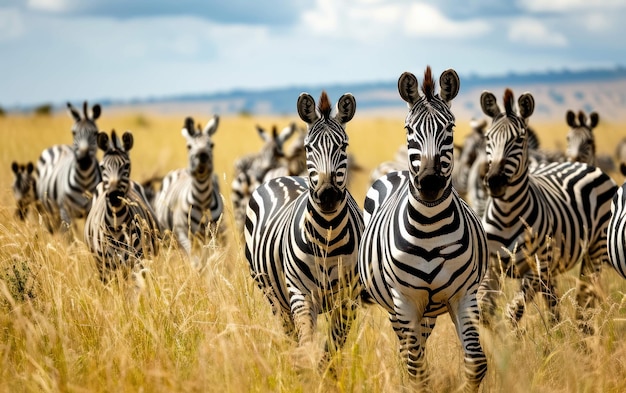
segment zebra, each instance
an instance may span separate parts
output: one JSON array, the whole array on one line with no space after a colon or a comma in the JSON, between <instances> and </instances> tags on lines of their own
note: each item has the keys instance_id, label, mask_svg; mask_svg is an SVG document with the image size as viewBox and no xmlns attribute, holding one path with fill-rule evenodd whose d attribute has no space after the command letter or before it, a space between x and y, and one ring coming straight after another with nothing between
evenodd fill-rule
<instances>
[{"instance_id":1,"label":"zebra","mask_svg":"<svg viewBox=\"0 0 626 393\"><path fill-rule=\"evenodd\" d=\"M236 160L234 174L231 184L231 200L233 208L235 223L238 229L238 233L242 233L245 220L246 209L250 196L255 189L266 180L283 175L283 172L268 175L268 172L276 168L283 168L281 160L285 155L283 148L286 141L293 135L297 128L295 123L291 123L279 133L275 124L273 127L271 133L259 125L255 125L260 138L265 142L259 153L243 156Z\"/></svg>"},{"instance_id":2,"label":"zebra","mask_svg":"<svg viewBox=\"0 0 626 393\"><path fill-rule=\"evenodd\" d=\"M30 205L36 203L37 198L36 193L36 179L33 173L34 171L34 164L30 161L25 164L18 164L16 161L12 161L11 168L14 176L14 180L12 187L17 206L15 213L16 217L22 221L26 219Z\"/></svg>"},{"instance_id":3,"label":"zebra","mask_svg":"<svg viewBox=\"0 0 626 393\"><path fill-rule=\"evenodd\" d=\"M603 262L608 261L606 246L606 231L610 214L610 201L616 189L616 183L598 168L581 163L542 163L530 170L526 125L534 110L534 97L529 93L523 93L518 100L519 110L516 110L513 92L507 88L504 93L504 111L502 113L492 92L484 91L480 99L483 112L493 120L486 134L486 151L489 168L484 180L490 196L483 219L491 254L489 269L481 287L484 296L480 302L487 319L495 312L495 296L500 288L502 275L522 280L520 289L507 307L506 316L516 326L524 312L525 305L533 299L536 292L542 293L550 309L552 323L560 319L554 284L554 276L572 269L578 261L582 263L577 295L579 328L587 332L592 331L584 308L595 306L596 296L593 290Z\"/></svg>"},{"instance_id":4,"label":"zebra","mask_svg":"<svg viewBox=\"0 0 626 393\"><path fill-rule=\"evenodd\" d=\"M615 171L615 164L609 155L596 153L595 133L594 130L597 126L599 122L599 116L597 112L590 113L589 117L581 110L577 115L571 110L566 111L566 121L570 129L567 135L567 147L566 152L567 160L571 162L576 161L599 167L605 172Z\"/></svg>"},{"instance_id":5,"label":"zebra","mask_svg":"<svg viewBox=\"0 0 626 393\"><path fill-rule=\"evenodd\" d=\"M626 278L626 250L624 246L626 243L626 181L617 191L612 200L611 207L611 217L609 221L607 232L607 247L610 262L617 272L624 278ZM620 167L621 174L626 177L626 164L622 161Z\"/></svg>"},{"instance_id":6,"label":"zebra","mask_svg":"<svg viewBox=\"0 0 626 393\"><path fill-rule=\"evenodd\" d=\"M484 119L472 119L470 122L470 133L464 139L462 146L456 148L460 152L458 160L455 162L452 174L452 183L456 191L464 198L468 192L468 178L471 167L481 151L484 150L484 130L488 122Z\"/></svg>"},{"instance_id":7,"label":"zebra","mask_svg":"<svg viewBox=\"0 0 626 393\"><path fill-rule=\"evenodd\" d=\"M487 371L487 361L479 340L479 309L477 303L477 290L487 268L488 260L487 240L479 218L460 197L452 185L454 116L450 109L451 102L458 94L460 83L457 73L451 68L443 72L439 78L440 92L436 94L431 68L427 66L420 96L417 77L408 72L402 74L397 82L400 95L410 108L405 121L407 136L408 158L407 170L392 172L376 181L368 190L364 204L365 229L359 249L358 264L365 300L379 304L388 312L391 323L400 343L400 353L412 378L425 385L428 380L424 355L425 344L435 325L437 316L449 312L464 351L466 381L464 387L466 391L476 391Z\"/></svg>"},{"instance_id":8,"label":"zebra","mask_svg":"<svg viewBox=\"0 0 626 393\"><path fill-rule=\"evenodd\" d=\"M130 273L136 280L143 270L142 259L154 257L158 254L161 230L154 213L140 185L130 179L131 165L128 153L133 146L134 140L131 132L125 132L120 140L115 131L111 131L111 138L104 132L99 133L97 139L98 147L105 152L101 161L102 173L102 181L98 185L94 193L92 207L87 216L84 229L84 240L95 259L102 282L107 283L116 270L120 270L126 278Z\"/></svg>"},{"instance_id":9,"label":"zebra","mask_svg":"<svg viewBox=\"0 0 626 393\"><path fill-rule=\"evenodd\" d=\"M402 144L397 149L393 160L385 161L379 164L370 174L370 185L380 178L387 174L391 172L397 171L401 171L406 169L408 165L407 158L407 149L406 144Z\"/></svg>"},{"instance_id":10,"label":"zebra","mask_svg":"<svg viewBox=\"0 0 626 393\"><path fill-rule=\"evenodd\" d=\"M319 314L330 311L330 338L326 341L324 358L320 364L325 365L344 344L356 313L356 299L359 293L356 265L357 251L363 228L362 211L346 187L348 158L346 151L349 141L344 127L354 116L357 102L351 93L345 93L337 102L335 115L331 116L331 104L326 92L322 92L317 109L313 96L302 92L297 101L298 114L307 125L308 130L304 142L306 152L308 177L291 176L272 179L259 186L253 193L247 208L245 227L245 254L252 276L272 306L274 313L281 316L287 334L296 335L300 345L311 343Z\"/></svg>"},{"instance_id":11,"label":"zebra","mask_svg":"<svg viewBox=\"0 0 626 393\"><path fill-rule=\"evenodd\" d=\"M202 129L200 125L196 128L193 118L187 117L181 132L187 143L189 167L170 171L163 179L161 189L156 197L155 208L157 218L163 229L171 231L187 254L191 256L194 238L204 244L211 239L222 242L225 232L222 219L224 204L219 188L218 177L214 174L213 159L213 152L214 144L212 137L218 129L219 118L216 114Z\"/></svg>"},{"instance_id":12,"label":"zebra","mask_svg":"<svg viewBox=\"0 0 626 393\"><path fill-rule=\"evenodd\" d=\"M66 231L71 227L72 219L85 217L90 209L92 200L92 195L101 179L100 167L96 157L98 129L95 122L101 114L101 108L99 104L93 105L91 118L88 114L88 108L86 100L83 105L83 117L68 101L67 108L75 122L72 128L73 140L73 145L55 145L43 151L40 156L37 163L37 198L40 202L39 206L49 231L53 232L59 229Z\"/></svg>"}]
</instances>

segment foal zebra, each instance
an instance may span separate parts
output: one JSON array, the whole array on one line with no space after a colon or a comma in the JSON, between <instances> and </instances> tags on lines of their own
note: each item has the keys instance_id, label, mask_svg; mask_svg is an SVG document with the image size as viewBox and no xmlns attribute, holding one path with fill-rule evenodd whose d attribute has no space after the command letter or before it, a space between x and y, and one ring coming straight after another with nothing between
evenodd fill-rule
<instances>
[{"instance_id":1,"label":"foal zebra","mask_svg":"<svg viewBox=\"0 0 626 393\"><path fill-rule=\"evenodd\" d=\"M246 210L251 194L260 184L269 179L267 175L269 171L280 166L280 159L285 156L283 149L284 144L289 137L296 131L296 125L293 123L286 127L279 134L275 125L270 133L263 128L257 125L258 134L265 143L258 154L252 154L239 158L235 163L234 179L231 183L231 199L235 221L239 233L242 232L245 221Z\"/></svg>"},{"instance_id":2,"label":"foal zebra","mask_svg":"<svg viewBox=\"0 0 626 393\"><path fill-rule=\"evenodd\" d=\"M206 125L202 130L199 124L197 130L193 118L187 117L181 132L187 143L188 157L189 163L188 167L171 171L163 178L161 190L156 197L155 208L158 220L164 230L171 230L180 244L187 253L191 255L194 237L203 244L212 238L218 238L225 234L221 219L224 207L222 197L219 191L218 177L214 174L213 159L213 150L214 144L211 138L218 129L219 118L216 114Z\"/></svg>"},{"instance_id":3,"label":"foal zebra","mask_svg":"<svg viewBox=\"0 0 626 393\"><path fill-rule=\"evenodd\" d=\"M522 316L526 304L532 301L536 292L542 292L549 306L554 320L560 319L554 290L554 275L570 270L578 261L582 262L577 298L580 308L577 314L582 329L589 331L588 321L584 318L583 307L594 307L596 298L593 288L603 263L608 261L606 245L606 231L610 214L610 202L616 190L615 182L599 169L582 163L542 163L529 171L528 143L526 125L534 109L534 99L530 93L521 94L518 101L519 114L516 110L513 92L507 88L504 94L505 112L501 111L492 92L484 92L481 96L481 106L484 113L494 119L486 134L487 142L486 149L489 169L484 179L490 196L483 220L491 254L490 267L481 289L486 292L481 304L487 316L493 315L495 307L495 296L500 289L502 275L521 279L521 288L507 308L507 316L516 324Z\"/></svg>"},{"instance_id":4,"label":"foal zebra","mask_svg":"<svg viewBox=\"0 0 626 393\"><path fill-rule=\"evenodd\" d=\"M37 185L37 195L48 230L52 232L59 229L66 230L71 226L72 219L86 217L92 202L92 194L101 179L100 168L96 157L98 128L95 123L101 113L101 108L99 104L93 105L91 118L88 114L88 108L86 100L83 105L83 116L68 102L67 107L75 122L72 128L73 140L73 145L55 145L43 151L37 163L38 180Z\"/></svg>"},{"instance_id":5,"label":"foal zebra","mask_svg":"<svg viewBox=\"0 0 626 393\"><path fill-rule=\"evenodd\" d=\"M359 293L356 263L358 245L363 229L362 214L356 202L346 188L348 157L346 153L348 142L345 125L354 115L357 103L351 94L344 94L337 103L335 116L331 116L331 104L326 93L322 92L317 110L313 97L306 93L300 95L297 102L298 115L309 127L304 143L307 159L308 177L280 177L267 181L255 190L248 205L245 227L245 253L252 275L272 306L274 312L282 317L287 333L296 333L300 344L312 342L318 313L331 312L331 336L325 347L326 353L322 365L343 346L355 315L356 299Z\"/></svg>"},{"instance_id":6,"label":"foal zebra","mask_svg":"<svg viewBox=\"0 0 626 393\"><path fill-rule=\"evenodd\" d=\"M486 238L479 219L452 187L454 116L450 110L451 101L458 95L460 80L455 71L450 69L442 73L439 80L440 92L435 94L435 86L430 67L426 68L422 89L423 95L419 93L417 77L407 71L399 77L398 91L410 108L405 121L408 151L408 170L390 173L375 182L368 191L365 201L365 229L360 247L358 260L360 277L366 292L364 296L380 305L388 312L393 328L399 339L401 355L407 365L409 374L422 383L427 383L427 368L424 357L425 344L435 325L437 316L449 312L464 351L466 391L476 391L487 371L487 362L479 340L479 311L476 297L478 288L487 268L488 254Z\"/></svg>"},{"instance_id":7,"label":"foal zebra","mask_svg":"<svg viewBox=\"0 0 626 393\"><path fill-rule=\"evenodd\" d=\"M133 138L130 132L123 133L121 141L113 130L110 139L106 133L102 132L98 135L98 147L105 152L101 162L103 181L97 186L93 199L93 205L86 219L84 231L85 242L95 258L101 280L106 283L118 268L126 276L131 273L136 280L143 269L141 259L155 256L158 252L160 228L155 218L154 213L140 185L130 180L131 163L128 154L133 145Z\"/></svg>"},{"instance_id":8,"label":"foal zebra","mask_svg":"<svg viewBox=\"0 0 626 393\"><path fill-rule=\"evenodd\" d=\"M13 193L17 204L16 213L15 211L16 217L23 221L26 219L30 205L36 202L36 178L33 176L34 166L32 162L28 162L27 164L19 164L14 161L11 165L12 171L14 175L14 181L12 187Z\"/></svg>"}]
</instances>

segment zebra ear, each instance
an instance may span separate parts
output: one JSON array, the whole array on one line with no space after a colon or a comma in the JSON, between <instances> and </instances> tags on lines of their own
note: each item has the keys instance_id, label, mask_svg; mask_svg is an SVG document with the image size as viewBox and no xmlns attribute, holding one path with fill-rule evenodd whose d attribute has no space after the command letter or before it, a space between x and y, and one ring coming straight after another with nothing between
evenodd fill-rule
<instances>
[{"instance_id":1,"label":"zebra ear","mask_svg":"<svg viewBox=\"0 0 626 393\"><path fill-rule=\"evenodd\" d=\"M566 121L569 127L571 128L575 128L577 127L576 120L576 116L574 112L570 110L568 110L566 114Z\"/></svg>"},{"instance_id":2,"label":"zebra ear","mask_svg":"<svg viewBox=\"0 0 626 393\"><path fill-rule=\"evenodd\" d=\"M483 113L492 118L493 118L502 113L497 103L496 98L492 92L485 91L481 94L480 101L481 106Z\"/></svg>"},{"instance_id":3,"label":"zebra ear","mask_svg":"<svg viewBox=\"0 0 626 393\"><path fill-rule=\"evenodd\" d=\"M440 86L440 97L450 105L450 102L458 95L460 88L460 79L458 75L454 69L448 69L442 73L439 80Z\"/></svg>"},{"instance_id":4,"label":"zebra ear","mask_svg":"<svg viewBox=\"0 0 626 393\"><path fill-rule=\"evenodd\" d=\"M533 96L529 93L523 93L518 99L518 105L521 118L527 119L533 114L534 110L535 104Z\"/></svg>"},{"instance_id":5,"label":"zebra ear","mask_svg":"<svg viewBox=\"0 0 626 393\"><path fill-rule=\"evenodd\" d=\"M30 174L32 173L34 169L34 165L33 163L29 161L27 164L26 169L27 169L27 173Z\"/></svg>"},{"instance_id":6,"label":"zebra ear","mask_svg":"<svg viewBox=\"0 0 626 393\"><path fill-rule=\"evenodd\" d=\"M217 130L219 123L219 117L218 115L214 115L212 119L208 121L202 132L207 135L212 136Z\"/></svg>"},{"instance_id":7,"label":"zebra ear","mask_svg":"<svg viewBox=\"0 0 626 393\"><path fill-rule=\"evenodd\" d=\"M292 136L296 130L296 124L292 122L289 126L284 128L280 133L278 137L279 140L281 144L285 142L288 138Z\"/></svg>"},{"instance_id":8,"label":"zebra ear","mask_svg":"<svg viewBox=\"0 0 626 393\"><path fill-rule=\"evenodd\" d=\"M304 122L308 124L312 124L319 119L319 115L316 110L315 101L311 95L307 93L301 93L297 101L297 111L300 117Z\"/></svg>"},{"instance_id":9,"label":"zebra ear","mask_svg":"<svg viewBox=\"0 0 626 393\"><path fill-rule=\"evenodd\" d=\"M579 126L583 127L586 126L587 126L587 118L585 113L581 110L580 110L578 114Z\"/></svg>"},{"instance_id":10,"label":"zebra ear","mask_svg":"<svg viewBox=\"0 0 626 393\"><path fill-rule=\"evenodd\" d=\"M599 116L597 112L592 112L590 115L590 119L589 128L592 130L598 125L599 121Z\"/></svg>"},{"instance_id":11,"label":"zebra ear","mask_svg":"<svg viewBox=\"0 0 626 393\"><path fill-rule=\"evenodd\" d=\"M413 106L420 98L419 93L419 84L417 79L414 74L408 72L404 72L400 77L398 81L398 90L401 97L408 104L409 108Z\"/></svg>"},{"instance_id":12,"label":"zebra ear","mask_svg":"<svg viewBox=\"0 0 626 393\"><path fill-rule=\"evenodd\" d=\"M264 128L257 124L255 127L260 138L265 142L267 142L269 138L267 133Z\"/></svg>"},{"instance_id":13,"label":"zebra ear","mask_svg":"<svg viewBox=\"0 0 626 393\"><path fill-rule=\"evenodd\" d=\"M105 132L99 132L97 136L97 144L99 148L105 152L109 149L109 137L107 133Z\"/></svg>"},{"instance_id":14,"label":"zebra ear","mask_svg":"<svg viewBox=\"0 0 626 393\"><path fill-rule=\"evenodd\" d=\"M344 124L350 121L353 117L356 111L356 101L353 95L348 92L340 97L336 105L336 113L335 118L339 123Z\"/></svg>"},{"instance_id":15,"label":"zebra ear","mask_svg":"<svg viewBox=\"0 0 626 393\"><path fill-rule=\"evenodd\" d=\"M12 171L16 174L17 174L19 170L19 166L17 162L15 161L13 161L11 165Z\"/></svg>"},{"instance_id":16,"label":"zebra ear","mask_svg":"<svg viewBox=\"0 0 626 393\"><path fill-rule=\"evenodd\" d=\"M126 131L122 136L123 147L125 152L127 152L131 150L133 146L134 142L134 139L132 133L128 131Z\"/></svg>"},{"instance_id":17,"label":"zebra ear","mask_svg":"<svg viewBox=\"0 0 626 393\"><path fill-rule=\"evenodd\" d=\"M101 108L100 104L95 104L92 109L92 120L96 120L100 117L101 113Z\"/></svg>"},{"instance_id":18,"label":"zebra ear","mask_svg":"<svg viewBox=\"0 0 626 393\"><path fill-rule=\"evenodd\" d=\"M72 106L70 102L67 102L67 107L70 114L74 119L77 122L81 120L81 117L78 111Z\"/></svg>"}]
</instances>

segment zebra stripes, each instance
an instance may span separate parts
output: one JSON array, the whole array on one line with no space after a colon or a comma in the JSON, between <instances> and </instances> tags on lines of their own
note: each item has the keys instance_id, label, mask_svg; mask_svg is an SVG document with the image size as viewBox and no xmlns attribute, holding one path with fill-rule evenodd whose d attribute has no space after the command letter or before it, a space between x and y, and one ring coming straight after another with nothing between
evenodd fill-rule
<instances>
[{"instance_id":1,"label":"zebra stripes","mask_svg":"<svg viewBox=\"0 0 626 393\"><path fill-rule=\"evenodd\" d=\"M624 183L617 191L612 200L611 207L611 217L609 221L607 232L607 247L610 262L615 269L622 277L626 278L626 183ZM626 165L621 161L620 169L623 176L626 176Z\"/></svg>"},{"instance_id":2,"label":"zebra stripes","mask_svg":"<svg viewBox=\"0 0 626 393\"><path fill-rule=\"evenodd\" d=\"M211 138L217 130L219 122L219 116L214 116L202 129L199 124L196 130L193 118L187 117L181 132L187 143L188 157L189 163L188 167L171 171L163 178L161 190L156 198L155 206L157 218L164 230L171 230L180 244L187 253L191 255L194 238L204 244L211 239L220 237L224 231L221 218L224 209L223 200L219 191L218 177L214 174L213 159L213 150L214 144Z\"/></svg>"},{"instance_id":3,"label":"zebra stripes","mask_svg":"<svg viewBox=\"0 0 626 393\"><path fill-rule=\"evenodd\" d=\"M554 292L554 275L570 270L580 260L582 264L577 299L580 309L578 314L583 330L590 329L584 320L582 308L595 306L593 288L603 262L608 262L606 243L606 231L610 214L610 201L616 189L615 183L599 169L580 163L542 163L529 172L529 162L526 127L527 120L534 110L534 98L527 92L518 98L519 114L516 110L513 93L508 88L504 94L505 112L501 111L492 92L484 92L481 96L481 108L493 121L486 135L487 141L486 150L489 167L485 180L490 196L483 221L492 256L489 270L483 284L484 291L483 308L489 316L494 312L496 294L500 288L502 275L521 279L521 289L507 307L507 315L515 324L522 317L525 305L533 299L536 292L542 292L556 321L560 318Z\"/></svg>"},{"instance_id":4,"label":"zebra stripes","mask_svg":"<svg viewBox=\"0 0 626 393\"><path fill-rule=\"evenodd\" d=\"M279 134L275 125L270 133L263 128L257 125L257 131L264 144L260 152L256 154L252 154L239 158L235 163L235 169L233 179L231 183L231 199L235 221L239 233L242 232L245 221L246 210L250 196L255 189L265 181L278 176L274 175L267 175L270 171L281 166L280 159L285 157L283 147L285 142L296 130L296 126L294 122L287 127L285 127Z\"/></svg>"},{"instance_id":5,"label":"zebra stripes","mask_svg":"<svg viewBox=\"0 0 626 393\"><path fill-rule=\"evenodd\" d=\"M130 179L131 164L128 154L133 145L133 138L130 132L123 133L121 142L114 130L110 138L103 132L98 134L98 146L105 152L101 162L103 179L95 191L92 207L86 219L84 231L85 242L94 256L101 280L106 283L118 268L126 276L139 273L143 268L141 259L154 257L158 253L160 228L141 186Z\"/></svg>"},{"instance_id":6,"label":"zebra stripes","mask_svg":"<svg viewBox=\"0 0 626 393\"><path fill-rule=\"evenodd\" d=\"M488 252L486 238L479 219L452 187L454 116L450 110L451 101L458 93L460 82L455 70L446 70L440 77L440 94L435 94L435 84L428 66L424 75L423 96L419 94L417 77L407 71L399 78L398 87L401 96L408 104L410 109L405 121L408 151L408 170L390 173L375 182L368 191L365 202L365 229L360 247L358 260L360 277L368 297L387 311L400 343L400 352L411 375L423 383L428 382L424 354L425 344L435 325L436 317L448 311L455 326L464 351L466 383L465 390L476 391L487 371L487 362L479 340L479 311L476 297L479 284L487 268Z\"/></svg>"},{"instance_id":7,"label":"zebra stripes","mask_svg":"<svg viewBox=\"0 0 626 393\"><path fill-rule=\"evenodd\" d=\"M32 162L28 162L27 164L19 164L15 161L10 165L14 176L14 181L12 185L12 189L16 202L17 206L15 214L17 218L23 221L26 219L30 205L35 203L37 198L36 193L36 180L33 174L34 166Z\"/></svg>"},{"instance_id":8,"label":"zebra stripes","mask_svg":"<svg viewBox=\"0 0 626 393\"><path fill-rule=\"evenodd\" d=\"M68 102L68 109L75 121L72 128L73 140L73 145L56 145L43 151L37 163L38 180L37 185L37 197L41 203L41 208L49 231L53 232L59 229L66 230L71 226L72 218L85 218L91 206L93 192L101 179L100 168L96 158L98 129L95 123L101 113L100 105L96 104L92 109L92 117L88 115L87 101L83 103L83 116Z\"/></svg>"},{"instance_id":9,"label":"zebra stripes","mask_svg":"<svg viewBox=\"0 0 626 393\"><path fill-rule=\"evenodd\" d=\"M331 117L331 103L323 91L317 110L313 97L303 92L298 99L297 107L300 118L308 124L308 130L304 143L306 152L308 177L281 177L270 180L254 190L248 206L245 227L245 256L249 263L251 274L271 304L275 313L281 315L287 332L291 334L296 332L300 344L311 341L319 312L330 312L331 337L326 344L326 354L322 364L344 344L355 314L358 281L356 267L357 250L363 227L362 214L356 202L346 188L348 157L346 153L348 142L345 125L354 115L357 103L351 94L344 94L338 101L335 115Z\"/></svg>"}]
</instances>

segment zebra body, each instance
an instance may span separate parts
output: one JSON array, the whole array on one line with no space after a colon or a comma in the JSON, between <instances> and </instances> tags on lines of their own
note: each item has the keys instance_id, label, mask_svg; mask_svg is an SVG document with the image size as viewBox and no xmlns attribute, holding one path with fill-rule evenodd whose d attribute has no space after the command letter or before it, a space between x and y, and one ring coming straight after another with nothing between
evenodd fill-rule
<instances>
[{"instance_id":1,"label":"zebra body","mask_svg":"<svg viewBox=\"0 0 626 393\"><path fill-rule=\"evenodd\" d=\"M400 94L410 107L406 120L408 155L408 171L390 173L375 182L367 193L364 212L365 228L359 251L359 273L367 296L386 310L400 342L401 354L407 365L409 373L425 383L427 379L424 352L426 342L434 327L437 316L449 312L465 353L466 391L476 391L487 371L487 363L479 339L479 311L476 298L477 290L486 270L488 254L486 238L479 219L452 187L454 116L449 108L451 100L457 95L460 82L455 70L447 70L440 77L440 94L434 95L435 84L429 66L425 73L422 97L419 92L417 79L413 74L405 73L400 77L398 84Z\"/></svg>"},{"instance_id":2,"label":"zebra body","mask_svg":"<svg viewBox=\"0 0 626 393\"><path fill-rule=\"evenodd\" d=\"M309 177L282 177L270 180L256 189L249 202L245 227L245 253L253 277L270 302L275 313L281 315L288 333L296 333L300 343L310 342L316 326L317 314L327 311L331 312L331 336L326 345L326 357L339 349L345 341L355 314L355 300L359 293L356 265L357 250L363 227L362 214L356 202L346 188L347 162L345 125L354 115L356 103L352 95L346 93L338 100L336 116L330 117L331 104L323 91L317 111L314 99L304 92L300 95L297 106L299 115L309 125L305 141Z\"/></svg>"},{"instance_id":3,"label":"zebra body","mask_svg":"<svg viewBox=\"0 0 626 393\"><path fill-rule=\"evenodd\" d=\"M36 190L36 179L33 174L34 166L32 162L28 162L27 164L19 164L14 161L11 166L14 177L14 181L12 185L12 190L17 204L16 213L15 211L16 217L23 221L26 219L30 205L35 204L37 199Z\"/></svg>"},{"instance_id":4,"label":"zebra body","mask_svg":"<svg viewBox=\"0 0 626 393\"><path fill-rule=\"evenodd\" d=\"M75 121L72 130L74 141L73 145L55 145L43 151L37 163L37 197L41 204L48 229L52 232L60 228L65 230L72 224L72 218L85 218L92 204L92 195L97 185L101 180L100 167L96 158L97 144L96 140L98 131L95 121L100 115L101 110L99 104L93 105L91 118L87 112L87 101L83 106L83 117L68 103L68 108Z\"/></svg>"},{"instance_id":5,"label":"zebra body","mask_svg":"<svg viewBox=\"0 0 626 393\"><path fill-rule=\"evenodd\" d=\"M610 201L616 189L615 183L599 169L580 163L541 163L529 170L529 161L525 123L534 110L534 100L531 94L525 93L518 99L519 115L516 110L512 91L507 89L504 96L505 112L501 112L492 93L484 92L480 99L484 113L493 118L493 123L487 133L487 158L490 166L484 180L490 196L483 221L492 256L489 270L484 281L483 309L492 315L495 307L495 294L499 292L501 274L521 279L521 289L507 307L507 315L515 323L522 317L525 305L532 300L536 292L543 292L555 320L559 319L553 279L554 275L570 270L578 261L582 262L577 300L581 307L594 306L593 287L603 262L607 262L606 230L610 213ZM581 322L581 327L586 329L585 322Z\"/></svg>"},{"instance_id":6,"label":"zebra body","mask_svg":"<svg viewBox=\"0 0 626 393\"><path fill-rule=\"evenodd\" d=\"M270 133L265 129L257 125L257 131L264 144L260 152L241 157L235 162L235 169L233 179L231 183L231 200L233 207L235 222L239 232L242 232L245 220L246 210L252 192L260 185L269 179L281 176L298 175L301 173L289 173L289 168L281 163L281 160L285 155L283 147L285 142L296 130L296 125L293 123L286 127L279 134L275 125Z\"/></svg>"},{"instance_id":7,"label":"zebra body","mask_svg":"<svg viewBox=\"0 0 626 393\"><path fill-rule=\"evenodd\" d=\"M108 282L113 271L120 269L124 275L134 274L143 269L141 259L154 257L158 253L160 228L150 205L140 185L130 180L130 160L128 154L133 144L132 134L126 132L122 137L122 143L113 130L110 141L107 134L103 132L98 135L98 145L105 152L101 162L103 180L97 187L93 199L93 205L86 219L84 231L85 242L93 255L102 281Z\"/></svg>"},{"instance_id":8,"label":"zebra body","mask_svg":"<svg viewBox=\"0 0 626 393\"><path fill-rule=\"evenodd\" d=\"M187 141L189 164L188 168L174 170L170 172L163 178L161 190L156 197L155 208L158 221L164 230L171 230L188 255L191 255L194 238L205 244L208 240L222 236L224 231L221 218L224 210L223 200L219 191L218 177L213 173L213 143L211 137L217 130L219 118L215 115L204 128L196 127L192 118L187 118L182 133Z\"/></svg>"},{"instance_id":9,"label":"zebra body","mask_svg":"<svg viewBox=\"0 0 626 393\"><path fill-rule=\"evenodd\" d=\"M609 259L612 265L621 276L626 278L626 183L624 183L617 191L612 200L611 207L611 218L608 225L607 234L607 244ZM622 175L626 177L626 164L622 161L620 167Z\"/></svg>"}]
</instances>

